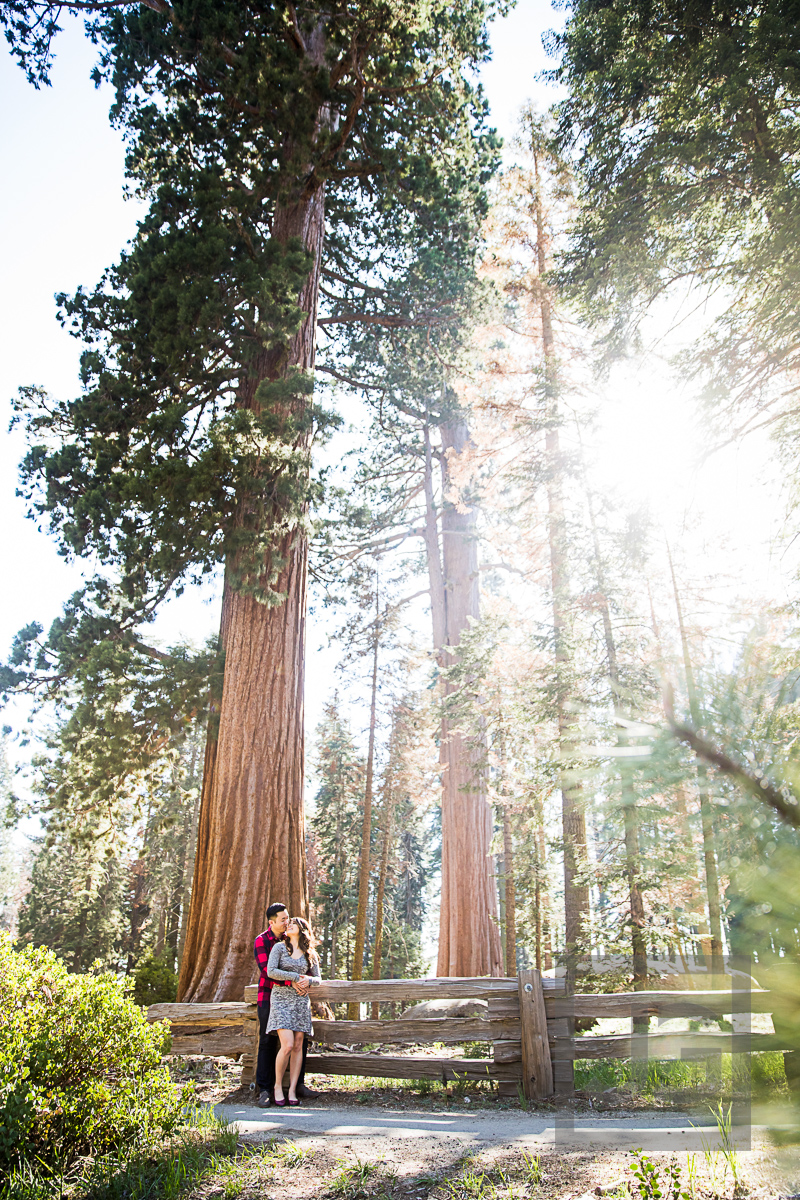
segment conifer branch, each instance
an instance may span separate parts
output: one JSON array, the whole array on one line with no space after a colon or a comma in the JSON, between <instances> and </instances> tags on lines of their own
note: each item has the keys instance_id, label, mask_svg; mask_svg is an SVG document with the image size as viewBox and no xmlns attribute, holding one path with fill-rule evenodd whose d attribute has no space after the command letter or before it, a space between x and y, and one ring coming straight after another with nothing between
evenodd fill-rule
<instances>
[{"instance_id":1,"label":"conifer branch","mask_svg":"<svg viewBox=\"0 0 800 1200\"><path fill-rule=\"evenodd\" d=\"M329 375L340 381L358 389L375 391L386 392L387 387L375 384L371 384L346 376L332 368L317 364L315 364L315 370Z\"/></svg>"},{"instance_id":2,"label":"conifer branch","mask_svg":"<svg viewBox=\"0 0 800 1200\"><path fill-rule=\"evenodd\" d=\"M671 688L667 687L664 693L664 706L670 731L676 739L689 746L696 756L735 780L745 791L775 811L785 823L800 829L800 806L795 798L789 800L765 778L756 776L722 750L716 748L689 726L676 722Z\"/></svg>"},{"instance_id":3,"label":"conifer branch","mask_svg":"<svg viewBox=\"0 0 800 1200\"><path fill-rule=\"evenodd\" d=\"M138 651L146 656L167 664L173 665L178 661L173 655L148 645L135 636L127 636L125 641L130 647Z\"/></svg>"},{"instance_id":4,"label":"conifer branch","mask_svg":"<svg viewBox=\"0 0 800 1200\"><path fill-rule=\"evenodd\" d=\"M321 273L323 277L336 280L347 286L356 288L368 295L372 296L385 297L386 293L385 289L377 288L363 283L357 280L349 278L341 273L328 268L323 267Z\"/></svg>"},{"instance_id":5,"label":"conifer branch","mask_svg":"<svg viewBox=\"0 0 800 1200\"><path fill-rule=\"evenodd\" d=\"M444 323L444 316L433 317L426 315L418 319L399 316L345 312L331 317L320 318L317 323L320 326L351 324L375 325L386 328L422 328Z\"/></svg>"}]
</instances>

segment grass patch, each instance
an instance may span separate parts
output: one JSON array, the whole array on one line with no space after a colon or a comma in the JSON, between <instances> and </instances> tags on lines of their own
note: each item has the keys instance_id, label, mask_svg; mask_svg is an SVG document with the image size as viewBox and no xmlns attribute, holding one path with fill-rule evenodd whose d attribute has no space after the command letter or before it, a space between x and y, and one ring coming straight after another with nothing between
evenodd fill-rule
<instances>
[{"instance_id":1,"label":"grass patch","mask_svg":"<svg viewBox=\"0 0 800 1200\"><path fill-rule=\"evenodd\" d=\"M299 1146L290 1140L286 1140L270 1151L270 1160L284 1167L295 1168L309 1161L313 1155L313 1151ZM270 1147L274 1147L275 1143L270 1143Z\"/></svg>"},{"instance_id":2,"label":"grass patch","mask_svg":"<svg viewBox=\"0 0 800 1200\"><path fill-rule=\"evenodd\" d=\"M330 1182L326 1195L339 1200L382 1200L391 1196L397 1181L396 1173L380 1161L370 1162L356 1157L355 1162L349 1162L342 1160L337 1164L339 1169Z\"/></svg>"},{"instance_id":3,"label":"grass patch","mask_svg":"<svg viewBox=\"0 0 800 1200\"><path fill-rule=\"evenodd\" d=\"M676 1091L697 1092L705 1096L751 1090L754 1099L786 1097L788 1093L782 1054L776 1050L751 1054L749 1061L749 1080L747 1059L742 1055L724 1054L709 1067L704 1060L692 1061L650 1059L629 1061L616 1059L580 1060L575 1061L575 1085L577 1089L593 1092L601 1092L611 1088L628 1088L633 1092L650 1098Z\"/></svg>"},{"instance_id":4,"label":"grass patch","mask_svg":"<svg viewBox=\"0 0 800 1200\"><path fill-rule=\"evenodd\" d=\"M371 1103L377 1093L393 1093L403 1098L420 1097L447 1100L454 1096L463 1097L467 1095L473 1099L489 1099L495 1096L495 1086L492 1080L470 1080L456 1072L456 1077L444 1084L440 1080L431 1078L407 1079L342 1075L329 1076L323 1081L317 1080L314 1086L318 1085L327 1093L361 1093L359 1103Z\"/></svg>"}]
</instances>

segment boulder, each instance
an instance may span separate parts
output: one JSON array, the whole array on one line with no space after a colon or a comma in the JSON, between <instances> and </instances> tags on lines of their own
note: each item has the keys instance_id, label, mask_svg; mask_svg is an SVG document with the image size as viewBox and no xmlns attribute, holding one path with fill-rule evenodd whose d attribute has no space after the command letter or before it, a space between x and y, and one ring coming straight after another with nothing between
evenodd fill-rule
<instances>
[{"instance_id":1,"label":"boulder","mask_svg":"<svg viewBox=\"0 0 800 1200\"><path fill-rule=\"evenodd\" d=\"M488 1005L486 1001L475 999L444 999L423 1001L405 1010L402 1015L404 1019L423 1018L449 1018L453 1017L462 1018L487 1015Z\"/></svg>"}]
</instances>

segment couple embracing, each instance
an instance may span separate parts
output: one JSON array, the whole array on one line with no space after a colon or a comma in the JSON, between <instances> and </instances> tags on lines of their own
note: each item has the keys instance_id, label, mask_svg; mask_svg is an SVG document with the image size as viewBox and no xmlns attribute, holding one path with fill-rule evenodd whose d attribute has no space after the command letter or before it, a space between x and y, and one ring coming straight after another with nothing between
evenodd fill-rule
<instances>
[{"instance_id":1,"label":"couple embracing","mask_svg":"<svg viewBox=\"0 0 800 1200\"><path fill-rule=\"evenodd\" d=\"M258 999L259 1037L256 1084L260 1092L259 1105L298 1106L301 1099L315 1095L304 1084L307 1039L313 1032L309 987L321 982L319 963L310 924L302 917L290 917L285 905L273 902L267 909L268 928L255 939L254 952L260 971ZM288 1099L284 1096L282 1082L288 1064L290 1075Z\"/></svg>"}]
</instances>

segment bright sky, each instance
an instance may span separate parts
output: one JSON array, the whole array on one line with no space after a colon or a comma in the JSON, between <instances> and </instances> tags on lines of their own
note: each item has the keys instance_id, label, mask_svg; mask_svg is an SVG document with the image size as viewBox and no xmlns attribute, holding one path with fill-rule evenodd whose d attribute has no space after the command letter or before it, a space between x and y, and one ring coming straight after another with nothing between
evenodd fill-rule
<instances>
[{"instance_id":1,"label":"bright sky","mask_svg":"<svg viewBox=\"0 0 800 1200\"><path fill-rule=\"evenodd\" d=\"M6 406L20 384L38 383L55 395L68 395L76 389L79 346L56 324L53 294L93 284L133 232L138 208L123 199L123 154L120 137L107 126L108 92L95 90L88 78L95 54L75 22L59 40L52 88L35 91L6 54L0 55L0 102L7 117L1 134L5 187L0 197L5 280L0 296L0 402ZM786 564L770 551L779 508L769 482L766 441L729 449L698 470L693 398L678 394L665 366L653 358L642 367L621 369L606 388L598 455L598 477L628 501L647 499L674 537L702 516L705 536L752 562L760 583L769 580L772 592L783 586ZM4 656L15 632L34 618L47 625L81 579L80 567L62 562L49 539L23 516L23 502L15 497L16 467L25 447L16 432L0 444L1 558L9 575L0 608L0 655ZM544 109L553 95L535 76L549 65L541 44L541 34L564 20L545 0L520 0L516 8L493 28L494 59L482 73L496 125L507 139L513 135L520 106L531 98ZM182 636L202 639L217 626L217 606L195 592L170 605L158 622L157 633L165 641ZM333 685L334 652L318 650L326 631L312 621L309 633L308 725L313 729Z\"/></svg>"}]
</instances>

